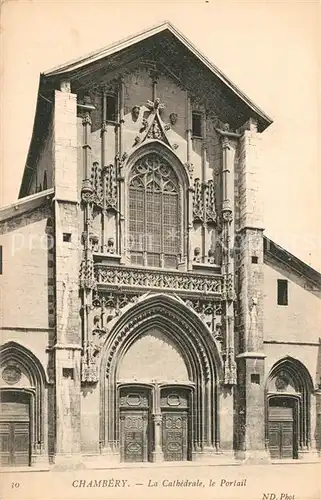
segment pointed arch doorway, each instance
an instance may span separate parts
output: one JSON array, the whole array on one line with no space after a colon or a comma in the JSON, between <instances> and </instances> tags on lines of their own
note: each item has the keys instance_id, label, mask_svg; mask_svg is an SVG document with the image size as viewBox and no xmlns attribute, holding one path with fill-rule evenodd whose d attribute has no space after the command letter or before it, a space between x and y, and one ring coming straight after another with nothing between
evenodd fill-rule
<instances>
[{"instance_id":1,"label":"pointed arch doorway","mask_svg":"<svg viewBox=\"0 0 321 500\"><path fill-rule=\"evenodd\" d=\"M183 356L178 343L167 334L166 329L159 326L150 326L131 343L119 363L117 380L119 404L119 416L121 460L125 462L146 461L182 461L190 459L191 453L191 446L189 432L191 426L190 411L190 401L193 385Z\"/></svg>"},{"instance_id":2,"label":"pointed arch doorway","mask_svg":"<svg viewBox=\"0 0 321 500\"><path fill-rule=\"evenodd\" d=\"M311 410L311 393L313 389L312 381L308 371L304 365L299 361L291 357L287 357L277 362L273 367L269 375L267 382L266 421L266 438L271 458L274 459L295 459L299 458L301 453L307 451L311 446Z\"/></svg>"},{"instance_id":3,"label":"pointed arch doorway","mask_svg":"<svg viewBox=\"0 0 321 500\"><path fill-rule=\"evenodd\" d=\"M47 382L45 372L40 362L31 351L19 344L11 341L3 345L0 349L0 457L1 465L6 467L25 466L31 466L37 463L48 464L48 429L46 421L47 415L47 394L45 388Z\"/></svg>"},{"instance_id":4,"label":"pointed arch doorway","mask_svg":"<svg viewBox=\"0 0 321 500\"><path fill-rule=\"evenodd\" d=\"M125 462L164 461L178 461L191 460L205 451L215 453L218 440L217 375L217 347L202 325L187 308L175 299L167 296L160 295L155 297L151 297L132 307L116 324L105 346L102 364L102 402L101 435L104 446L104 453L112 453Z\"/></svg>"}]
</instances>

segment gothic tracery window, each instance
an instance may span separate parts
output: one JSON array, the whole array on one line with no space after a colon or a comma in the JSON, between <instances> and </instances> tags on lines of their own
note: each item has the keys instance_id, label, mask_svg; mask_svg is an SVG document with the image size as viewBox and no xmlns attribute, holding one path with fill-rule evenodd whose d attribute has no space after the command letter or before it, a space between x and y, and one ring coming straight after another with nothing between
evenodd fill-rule
<instances>
[{"instance_id":1,"label":"gothic tracery window","mask_svg":"<svg viewBox=\"0 0 321 500\"><path fill-rule=\"evenodd\" d=\"M180 250L180 196L178 179L169 163L155 153L151 153L143 157L132 167L129 180L129 223L130 255L132 264L143 265L155 267L177 268Z\"/></svg>"}]
</instances>

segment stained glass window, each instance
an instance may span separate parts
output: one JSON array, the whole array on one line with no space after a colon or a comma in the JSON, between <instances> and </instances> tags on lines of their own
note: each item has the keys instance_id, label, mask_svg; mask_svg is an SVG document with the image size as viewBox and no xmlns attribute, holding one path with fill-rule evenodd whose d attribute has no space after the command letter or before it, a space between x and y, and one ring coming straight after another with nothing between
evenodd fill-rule
<instances>
[{"instance_id":1,"label":"stained glass window","mask_svg":"<svg viewBox=\"0 0 321 500\"><path fill-rule=\"evenodd\" d=\"M169 163L156 154L152 153L147 155L138 161L131 170L129 182L129 231L131 264L144 265L154 267L176 268L178 263L180 248L180 208L178 179Z\"/></svg>"}]
</instances>

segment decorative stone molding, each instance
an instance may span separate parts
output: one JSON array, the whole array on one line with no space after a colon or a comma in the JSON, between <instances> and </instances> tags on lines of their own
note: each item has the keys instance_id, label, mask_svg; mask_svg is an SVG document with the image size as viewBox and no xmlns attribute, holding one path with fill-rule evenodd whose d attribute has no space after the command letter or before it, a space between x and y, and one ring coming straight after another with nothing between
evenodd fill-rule
<instances>
[{"instance_id":1,"label":"decorative stone molding","mask_svg":"<svg viewBox=\"0 0 321 500\"><path fill-rule=\"evenodd\" d=\"M155 424L155 425L160 426L161 426L162 422L162 414L155 414L153 415L152 416L153 420Z\"/></svg>"},{"instance_id":2,"label":"decorative stone molding","mask_svg":"<svg viewBox=\"0 0 321 500\"><path fill-rule=\"evenodd\" d=\"M149 100L146 103L146 105L150 111L155 112L155 113L161 109L163 109L165 108L165 104L161 103L159 98L156 98L154 102Z\"/></svg>"},{"instance_id":3,"label":"decorative stone molding","mask_svg":"<svg viewBox=\"0 0 321 500\"><path fill-rule=\"evenodd\" d=\"M88 290L95 289L96 287L96 281L94 275L94 265L93 260L91 254L91 252L84 252L87 254L81 262L80 269L80 273L79 282L80 288L86 289Z\"/></svg>"},{"instance_id":4,"label":"decorative stone molding","mask_svg":"<svg viewBox=\"0 0 321 500\"><path fill-rule=\"evenodd\" d=\"M215 193L215 187L213 179L208 181L209 182L202 183L198 177L194 181L193 206L193 216L194 222L205 222L209 225L216 224L217 222L216 200Z\"/></svg>"},{"instance_id":5,"label":"decorative stone molding","mask_svg":"<svg viewBox=\"0 0 321 500\"><path fill-rule=\"evenodd\" d=\"M186 162L184 165L188 173L190 179L192 179L193 178L194 166L191 162Z\"/></svg>"},{"instance_id":6,"label":"decorative stone molding","mask_svg":"<svg viewBox=\"0 0 321 500\"><path fill-rule=\"evenodd\" d=\"M203 222L204 218L204 207L203 202L202 189L201 182L199 178L196 178L194 181L193 205L193 218L194 222Z\"/></svg>"},{"instance_id":7,"label":"decorative stone molding","mask_svg":"<svg viewBox=\"0 0 321 500\"><path fill-rule=\"evenodd\" d=\"M148 132L146 136L147 139L155 139L163 141L165 141L165 137L158 120L155 119L151 125Z\"/></svg>"},{"instance_id":8,"label":"decorative stone molding","mask_svg":"<svg viewBox=\"0 0 321 500\"><path fill-rule=\"evenodd\" d=\"M184 299L185 304L192 309L199 317L202 321L210 330L215 339L221 342L222 340L220 333L222 332L217 333L217 325L221 325L221 320L222 312L221 303L203 299Z\"/></svg>"},{"instance_id":9,"label":"decorative stone molding","mask_svg":"<svg viewBox=\"0 0 321 500\"><path fill-rule=\"evenodd\" d=\"M205 215L207 224L216 224L217 219L216 204L215 190L214 181L210 179L207 183L206 187L205 200Z\"/></svg>"},{"instance_id":10,"label":"decorative stone molding","mask_svg":"<svg viewBox=\"0 0 321 500\"><path fill-rule=\"evenodd\" d=\"M116 211L117 207L117 192L116 173L116 169L114 165L110 164L107 166L102 168L102 172L104 184L105 192L103 193L104 201L104 207L107 211L110 210Z\"/></svg>"},{"instance_id":11,"label":"decorative stone molding","mask_svg":"<svg viewBox=\"0 0 321 500\"><path fill-rule=\"evenodd\" d=\"M160 115L160 111L165 108L165 104L161 103L159 98L157 98L153 101L147 101L146 106L149 111L149 117L142 120L142 126L139 131L142 136L136 136L134 143L134 147L142 142L146 140L158 140L163 142L173 149L177 149L178 145L171 145L165 133L171 128L171 123L163 123ZM132 120L136 121L135 117L139 118L138 117L136 108L139 106L135 106L132 110L132 117L134 112L136 113Z\"/></svg>"},{"instance_id":12,"label":"decorative stone molding","mask_svg":"<svg viewBox=\"0 0 321 500\"><path fill-rule=\"evenodd\" d=\"M95 291L93 296L92 303L92 308L95 310L99 309L100 314L94 317L94 324L93 335L97 335L100 337L105 334L108 333L108 329L105 325L116 317L120 316L123 312L122 309L130 303L135 304L138 299L138 295L134 295L121 293L109 293L108 295L101 292Z\"/></svg>"},{"instance_id":13,"label":"decorative stone molding","mask_svg":"<svg viewBox=\"0 0 321 500\"><path fill-rule=\"evenodd\" d=\"M227 300L234 301L236 298L235 290L234 285L234 281L232 273L227 274L223 275L222 294L222 300Z\"/></svg>"},{"instance_id":14,"label":"decorative stone molding","mask_svg":"<svg viewBox=\"0 0 321 500\"><path fill-rule=\"evenodd\" d=\"M224 384L227 385L233 385L237 384L237 368L233 350L232 352L230 349L227 354L226 358L224 361Z\"/></svg>"},{"instance_id":15,"label":"decorative stone molding","mask_svg":"<svg viewBox=\"0 0 321 500\"><path fill-rule=\"evenodd\" d=\"M106 377L109 378L110 370L114 357L119 345L124 343L131 335L133 331L139 330L140 326L150 318L156 315L163 315L164 311L163 307L159 306L154 308L145 310L137 315L134 320L129 321L119 332L117 336L113 341L110 347L106 366ZM200 341L193 328L183 319L183 320L171 311L166 309L166 317L175 324L181 328L183 328L186 333L193 342L198 351L204 372L205 380L209 380L210 374L210 367L207 355L204 346Z\"/></svg>"},{"instance_id":16,"label":"decorative stone molding","mask_svg":"<svg viewBox=\"0 0 321 500\"><path fill-rule=\"evenodd\" d=\"M91 174L91 186L92 192L84 192L82 195L82 200L88 203L92 203L95 209L108 211L111 210L115 211L117 208L117 194L116 169L114 165L110 164L102 168L100 166L98 162L94 162Z\"/></svg>"},{"instance_id":17,"label":"decorative stone molding","mask_svg":"<svg viewBox=\"0 0 321 500\"><path fill-rule=\"evenodd\" d=\"M116 162L118 166L119 172L119 176L121 176L121 172L125 162L126 161L128 157L128 153L124 152L121 156L118 154L116 154L115 159Z\"/></svg>"},{"instance_id":18,"label":"decorative stone molding","mask_svg":"<svg viewBox=\"0 0 321 500\"><path fill-rule=\"evenodd\" d=\"M22 376L22 373L20 367L18 363L10 362L5 366L5 367L2 372L2 378L5 383L9 385L13 385L17 384L20 380Z\"/></svg>"},{"instance_id":19,"label":"decorative stone molding","mask_svg":"<svg viewBox=\"0 0 321 500\"><path fill-rule=\"evenodd\" d=\"M108 266L100 264L95 264L95 277L99 286L107 286L112 289L133 290L142 290L147 291L163 289L187 295L196 296L203 294L210 296L220 296L222 289L222 280L221 276L210 276L202 274L183 273L178 271L169 271L131 268L123 269L117 266Z\"/></svg>"},{"instance_id":20,"label":"decorative stone molding","mask_svg":"<svg viewBox=\"0 0 321 500\"><path fill-rule=\"evenodd\" d=\"M148 127L148 122L146 118L143 118L142 122L142 126L140 130L141 133L145 131Z\"/></svg>"},{"instance_id":21,"label":"decorative stone molding","mask_svg":"<svg viewBox=\"0 0 321 500\"><path fill-rule=\"evenodd\" d=\"M81 359L81 382L94 383L98 382L99 376L99 372L98 368L97 357L100 351L101 347L93 342L91 341L85 343L84 348L84 352Z\"/></svg>"}]
</instances>

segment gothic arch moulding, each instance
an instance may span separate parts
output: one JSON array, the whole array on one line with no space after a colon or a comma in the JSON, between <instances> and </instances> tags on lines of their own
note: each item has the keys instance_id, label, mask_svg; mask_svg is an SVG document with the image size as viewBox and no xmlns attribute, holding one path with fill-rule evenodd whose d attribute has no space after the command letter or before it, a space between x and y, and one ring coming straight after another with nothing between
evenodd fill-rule
<instances>
[{"instance_id":1,"label":"gothic arch moulding","mask_svg":"<svg viewBox=\"0 0 321 500\"><path fill-rule=\"evenodd\" d=\"M48 382L43 366L36 356L28 349L20 344L11 341L1 346L0 351L1 381L1 391L12 392L17 393L22 392L29 395L30 399L30 430L32 463L38 457L47 454L47 425L46 421L47 409L46 387Z\"/></svg>"},{"instance_id":2,"label":"gothic arch moulding","mask_svg":"<svg viewBox=\"0 0 321 500\"><path fill-rule=\"evenodd\" d=\"M135 342L153 329L160 331L174 345L181 354L187 370L188 378L194 388L193 406L192 410L195 420L193 440L193 448L194 452L201 451L206 447L215 450L219 445L218 410L218 389L219 383L222 379L222 361L216 344L210 333L200 319L179 300L172 296L157 294L148 297L133 306L119 318L112 329L102 349L100 381L101 379L100 438L102 448L118 453L119 443L119 432L117 390L119 367L124 356Z\"/></svg>"},{"instance_id":3,"label":"gothic arch moulding","mask_svg":"<svg viewBox=\"0 0 321 500\"><path fill-rule=\"evenodd\" d=\"M168 162L172 167L179 180L180 185L186 190L190 187L190 181L189 176L185 167L180 159L173 150L170 149L167 145L160 141L155 140L145 142L134 149L130 151L123 165L125 177L127 181L132 166L148 154L154 154L158 155Z\"/></svg>"},{"instance_id":4,"label":"gothic arch moulding","mask_svg":"<svg viewBox=\"0 0 321 500\"><path fill-rule=\"evenodd\" d=\"M177 268L178 264L183 264L188 254L189 245L186 237L190 223L188 193L190 182L186 169L175 153L163 143L157 140L153 140L142 144L130 154L122 165L123 190L122 210L125 217L123 241L124 251L128 258L131 250L138 260L133 260L134 264ZM157 226L152 222L158 219L163 230L157 232ZM132 225L132 231L130 231L130 221L134 218ZM136 207L131 214L131 206ZM149 232L145 229L148 224ZM139 229L144 226L145 230ZM150 214L154 215L149 219ZM153 254L155 259L153 263Z\"/></svg>"}]
</instances>

